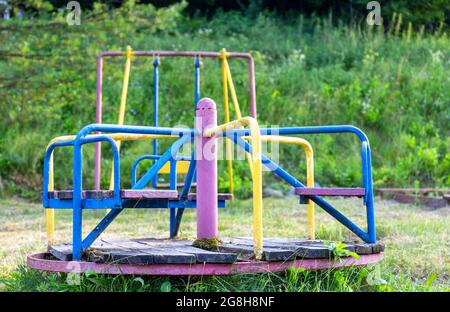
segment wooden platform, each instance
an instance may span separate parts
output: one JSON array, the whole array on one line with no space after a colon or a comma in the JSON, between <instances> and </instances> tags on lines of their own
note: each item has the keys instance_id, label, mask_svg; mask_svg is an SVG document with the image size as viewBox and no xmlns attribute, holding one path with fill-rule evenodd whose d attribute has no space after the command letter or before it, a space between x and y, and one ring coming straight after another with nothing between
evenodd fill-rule
<instances>
[{"instance_id":1,"label":"wooden platform","mask_svg":"<svg viewBox=\"0 0 450 312\"><path fill-rule=\"evenodd\" d=\"M223 244L215 251L205 250L191 246L194 242L187 240L170 240L149 238L120 240L98 240L87 250L83 256L84 261L99 263L132 264L180 264L217 263L228 264L253 260L253 239L248 237L222 238ZM321 241L311 241L299 239L269 238L264 240L263 260L268 262L287 261L299 259L333 259L333 253L330 246ZM360 255L368 255L381 253L385 248L381 243L370 244L355 242L348 242L346 249L355 252ZM71 261L71 244L61 244L50 246L48 252L54 257L62 261Z\"/></svg>"},{"instance_id":2,"label":"wooden platform","mask_svg":"<svg viewBox=\"0 0 450 312\"><path fill-rule=\"evenodd\" d=\"M175 190L161 190L147 189L141 190L125 189L121 189L120 192L120 197L124 199L139 199L143 198L154 199L177 199L179 193ZM96 199L100 200L102 199L113 198L114 192L110 190L86 190L82 192L82 198ZM71 200L73 197L73 190L60 190L58 191L52 191L48 193L49 199L54 199Z\"/></svg>"},{"instance_id":3,"label":"wooden platform","mask_svg":"<svg viewBox=\"0 0 450 312\"><path fill-rule=\"evenodd\" d=\"M128 189L121 189L120 192L120 198L125 199L180 199L180 196L177 190L149 189L140 190ZM86 190L82 192L82 199L95 199L100 200L113 198L114 194L112 190ZM48 193L48 198L51 199L70 200L73 199L73 190L59 190L57 191L52 191ZM233 197L233 195L228 193L218 193L218 200L231 200ZM197 197L197 193L188 193L188 200L196 201Z\"/></svg>"},{"instance_id":4,"label":"wooden platform","mask_svg":"<svg viewBox=\"0 0 450 312\"><path fill-rule=\"evenodd\" d=\"M295 188L295 195L311 196L315 195L322 196L338 196L359 197L363 197L365 194L365 188L327 188L323 187L317 188L309 188L305 187L303 188Z\"/></svg>"},{"instance_id":5,"label":"wooden platform","mask_svg":"<svg viewBox=\"0 0 450 312\"><path fill-rule=\"evenodd\" d=\"M170 183L162 182L158 182L156 187L159 189L169 189L170 187ZM180 189L184 187L184 183L183 182L179 182L175 185L177 185L177 189ZM192 184L191 182L191 189L195 189L197 185L194 181Z\"/></svg>"}]
</instances>

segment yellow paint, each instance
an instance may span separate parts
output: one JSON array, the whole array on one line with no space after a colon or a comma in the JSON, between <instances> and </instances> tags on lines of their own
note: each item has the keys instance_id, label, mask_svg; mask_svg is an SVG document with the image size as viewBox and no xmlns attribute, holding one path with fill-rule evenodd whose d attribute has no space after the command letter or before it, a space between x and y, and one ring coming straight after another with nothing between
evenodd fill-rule
<instances>
[{"instance_id":1,"label":"yellow paint","mask_svg":"<svg viewBox=\"0 0 450 312\"><path fill-rule=\"evenodd\" d=\"M231 96L233 105L235 109L237 118L239 119L242 118L240 109L237 97L232 78L231 73L227 60L225 59L224 63L225 69L227 76L227 80L230 91Z\"/></svg>"},{"instance_id":2,"label":"yellow paint","mask_svg":"<svg viewBox=\"0 0 450 312\"><path fill-rule=\"evenodd\" d=\"M246 126L250 128L251 137L250 137L252 148L252 154L250 166L253 170L252 178L253 182L252 188L253 192L253 230L254 250L255 258L259 260L262 259L263 245L263 210L262 187L262 174L261 151L261 138L259 126L256 120L252 117L246 117L214 127L205 131L203 135L206 137L216 136L228 130L241 128Z\"/></svg>"},{"instance_id":3,"label":"yellow paint","mask_svg":"<svg viewBox=\"0 0 450 312\"><path fill-rule=\"evenodd\" d=\"M314 161L313 150L311 144L307 141L301 138L295 137L290 137L270 135L265 135L260 137L263 142L278 142L288 144L294 144L303 147L305 153L307 165L307 187L314 187ZM307 208L307 230L309 239L314 240L315 238L315 222L314 209L315 211L314 202L309 198ZM248 137L242 137L245 139L251 139Z\"/></svg>"},{"instance_id":4,"label":"yellow paint","mask_svg":"<svg viewBox=\"0 0 450 312\"><path fill-rule=\"evenodd\" d=\"M141 134L117 133L112 134L99 134L87 135L86 138L93 138L101 136L105 136L110 137L115 140L126 141L144 140L148 140L170 138L178 138L178 135L163 135ZM47 240L49 245L54 242L55 232L55 216L54 209L45 209L46 221L46 230ZM53 152L50 157L49 164L49 178L48 191L54 191L54 171ZM75 139L77 137L74 135L63 136L57 137L51 140L48 145L47 148L54 143L70 141Z\"/></svg>"},{"instance_id":5,"label":"yellow paint","mask_svg":"<svg viewBox=\"0 0 450 312\"><path fill-rule=\"evenodd\" d=\"M122 87L122 90L120 106L118 122L117 125L123 125L125 116L127 95L129 82L129 78L131 67L132 50L130 46L127 46L125 55L126 59L124 75ZM114 171L112 167L111 172L110 184L109 188L111 191L114 187ZM121 142L119 139L117 142L117 147L120 151Z\"/></svg>"},{"instance_id":6,"label":"yellow paint","mask_svg":"<svg viewBox=\"0 0 450 312\"><path fill-rule=\"evenodd\" d=\"M235 110L237 120L242 118L240 109L237 97L232 78L230 69L228 63L227 58L229 55L225 48L220 51L222 62L222 75L225 76L224 83L224 96L225 98L225 90L227 94L226 93L227 104L225 110L225 114L228 115L228 120L225 122L228 123L229 121L228 95L228 86L230 91L232 100L233 106ZM253 167L251 164L251 155L246 152L246 157L249 164L251 175L253 175ZM231 154L231 144L228 151L228 145L227 148L227 157L229 160L228 167L232 166L231 163L232 159ZM230 169L229 173L231 184L232 182L232 170L230 176ZM227 138L227 143L229 140Z\"/></svg>"},{"instance_id":7,"label":"yellow paint","mask_svg":"<svg viewBox=\"0 0 450 312\"><path fill-rule=\"evenodd\" d=\"M224 100L224 105L225 121L226 123L230 122L229 107L228 89L227 84L227 74L226 70L225 65L227 54L226 49L224 48L220 51L222 62L222 67L221 65L222 73L223 90ZM227 138L225 142L226 146L227 167L228 171L229 181L229 194L233 194L234 189L233 180L232 153L232 149L231 140Z\"/></svg>"},{"instance_id":8,"label":"yellow paint","mask_svg":"<svg viewBox=\"0 0 450 312\"><path fill-rule=\"evenodd\" d=\"M87 135L85 138L109 137L117 141L124 141L147 140L156 139L175 138L179 138L179 135L176 134L172 135L147 134L122 133L114 133L110 134L106 133L104 134L95 134ZM53 139L49 142L47 147L54 143L64 142L74 140L76 137L76 135L68 135L64 136L60 136Z\"/></svg>"},{"instance_id":9,"label":"yellow paint","mask_svg":"<svg viewBox=\"0 0 450 312\"><path fill-rule=\"evenodd\" d=\"M177 161L176 170L177 174L187 174L190 165L190 161L186 161L182 160L183 161ZM170 162L167 162L159 171L160 174L170 174Z\"/></svg>"}]
</instances>

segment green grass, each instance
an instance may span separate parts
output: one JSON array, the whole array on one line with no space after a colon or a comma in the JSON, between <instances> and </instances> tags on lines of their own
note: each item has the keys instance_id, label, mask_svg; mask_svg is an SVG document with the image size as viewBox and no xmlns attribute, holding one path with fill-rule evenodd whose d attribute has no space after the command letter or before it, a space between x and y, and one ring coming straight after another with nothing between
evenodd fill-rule
<instances>
[{"instance_id":1,"label":"green grass","mask_svg":"<svg viewBox=\"0 0 450 312\"><path fill-rule=\"evenodd\" d=\"M188 291L450 291L450 219L449 208L433 210L420 206L400 204L390 201L376 200L377 223L379 239L386 244L385 260L374 266L341 270L309 271L294 269L275 274L244 274L226 277L148 277L102 276L94 274L81 275L81 285L71 285L67 283L65 274L43 273L27 268L24 263L27 254L45 250L44 217L41 205L15 199L0 200L0 273L1 289L5 291ZM305 207L298 205L294 196L283 199L265 199L264 222L265 237L305 237ZM150 237L166 237L168 224L168 210L125 210L103 235L109 238ZM220 210L220 232L221 236L251 235L251 201L235 200L229 208ZM318 208L317 213L317 237L323 239L341 240L354 239L353 235ZM335 200L334 203L359 224L364 224L364 210L359 200ZM70 211L62 211L57 213L57 235L59 242L70 241ZM195 211L190 210L185 215L182 225L181 236L192 239L195 235ZM85 229L91 228L100 216L98 212L87 212Z\"/></svg>"}]
</instances>

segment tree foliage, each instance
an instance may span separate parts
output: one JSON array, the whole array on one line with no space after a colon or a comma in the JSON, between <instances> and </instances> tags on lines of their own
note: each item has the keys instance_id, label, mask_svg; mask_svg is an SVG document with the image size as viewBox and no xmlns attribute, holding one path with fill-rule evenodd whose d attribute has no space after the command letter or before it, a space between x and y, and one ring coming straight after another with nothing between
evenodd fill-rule
<instances>
[{"instance_id":1,"label":"tree foliage","mask_svg":"<svg viewBox=\"0 0 450 312\"><path fill-rule=\"evenodd\" d=\"M103 50L124 50L128 44L136 50L164 49L169 50L198 50L217 51L225 46L229 51L249 51L255 57L257 78L258 117L260 124L288 126L301 125L354 124L368 133L372 145L375 183L380 186L406 186L414 184L440 186L450 184L449 93L445 83L448 79L450 46L447 32L443 30L428 34L412 30L400 32L401 20L391 26L370 28L364 23L347 25L330 16L326 18L297 16L282 19L268 12L249 17L239 12L218 13L212 18L189 18L182 14L187 4L182 3L166 8L157 8L152 5L138 5L131 1L113 11L105 4L96 3L91 11L83 13L81 26L67 26L64 9L31 19L3 21L0 30L0 111L0 174L8 190L36 197L41 186L43 157L46 144L52 137L75 133L86 124L95 122L95 90L96 56ZM359 144L352 136L325 136L307 136L315 149L317 181L323 185L357 185L361 184ZM186 59L163 59L161 63L160 118L162 126L193 125L193 62ZM132 67L126 119L127 124L152 125L152 59L134 58ZM120 97L124 60L120 58L105 62L104 83L104 122L116 123ZM219 104L222 100L219 63L212 60L202 60L202 96L212 97ZM249 112L246 64L233 60L230 64L243 112ZM57 188L69 188L71 183L71 152L62 149L55 154ZM151 150L149 142L124 144L122 164L125 188L129 184L131 164L135 158ZM280 163L304 181L305 174L304 159L297 147L282 147ZM251 192L247 165L244 161L235 163L236 183L245 194ZM86 148L86 187L92 184L93 149ZM104 147L103 183L108 183L111 163L110 151ZM220 187L226 187L226 170L221 170ZM218 120L224 120L221 111Z\"/></svg>"}]
</instances>

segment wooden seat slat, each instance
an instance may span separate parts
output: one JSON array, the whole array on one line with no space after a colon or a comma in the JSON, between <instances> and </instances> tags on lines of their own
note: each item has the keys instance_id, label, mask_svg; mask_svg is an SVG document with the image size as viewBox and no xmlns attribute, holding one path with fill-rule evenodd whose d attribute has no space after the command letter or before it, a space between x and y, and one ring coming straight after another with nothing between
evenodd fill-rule
<instances>
[{"instance_id":1,"label":"wooden seat slat","mask_svg":"<svg viewBox=\"0 0 450 312\"><path fill-rule=\"evenodd\" d=\"M295 191L296 196L297 195L310 196L316 195L321 196L344 196L363 197L365 194L365 189L363 188L329 188L322 187L318 188L296 188Z\"/></svg>"},{"instance_id":2,"label":"wooden seat slat","mask_svg":"<svg viewBox=\"0 0 450 312\"><path fill-rule=\"evenodd\" d=\"M154 199L174 199L178 198L178 192L175 190L162 190L146 189L142 190L122 189L120 192L121 198L126 199L139 199L143 198ZM113 191L109 190L86 190L82 192L82 198L95 199L102 199L113 198ZM73 190L61 190L59 191L55 191L49 192L49 199L65 199L69 200L73 198Z\"/></svg>"}]
</instances>

